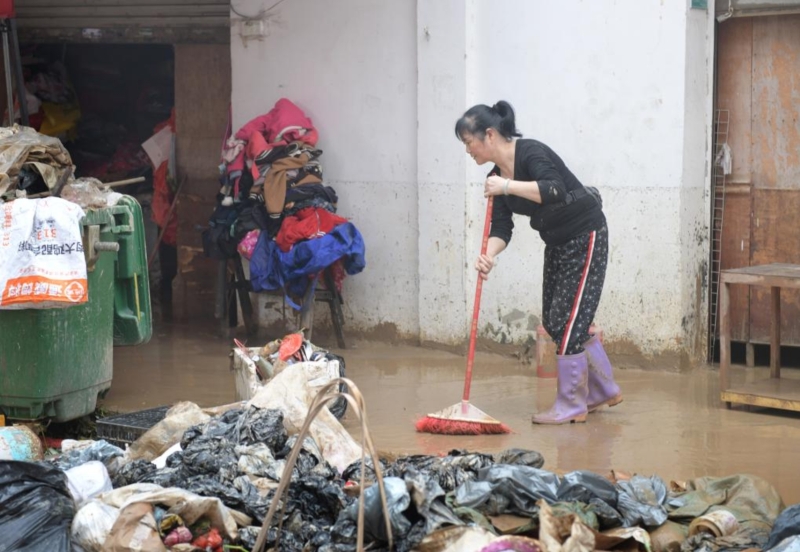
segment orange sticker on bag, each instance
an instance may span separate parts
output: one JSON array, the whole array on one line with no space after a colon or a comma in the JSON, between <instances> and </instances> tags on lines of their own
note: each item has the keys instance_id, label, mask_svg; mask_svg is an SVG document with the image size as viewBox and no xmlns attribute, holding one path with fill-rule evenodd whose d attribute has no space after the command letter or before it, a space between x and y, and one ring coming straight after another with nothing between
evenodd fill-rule
<instances>
[{"instance_id":1,"label":"orange sticker on bag","mask_svg":"<svg viewBox=\"0 0 800 552\"><path fill-rule=\"evenodd\" d=\"M38 276L27 276L8 280L6 285L2 292L2 305L11 305L25 303L50 303L57 302L75 304L85 303L88 299L87 279L63 280L56 280Z\"/></svg>"}]
</instances>

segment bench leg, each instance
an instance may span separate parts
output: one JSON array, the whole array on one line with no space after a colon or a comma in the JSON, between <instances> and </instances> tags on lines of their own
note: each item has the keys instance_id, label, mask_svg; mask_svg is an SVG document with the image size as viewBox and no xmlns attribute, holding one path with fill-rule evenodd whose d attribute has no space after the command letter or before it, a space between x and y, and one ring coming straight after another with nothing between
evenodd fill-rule
<instances>
[{"instance_id":1,"label":"bench leg","mask_svg":"<svg viewBox=\"0 0 800 552\"><path fill-rule=\"evenodd\" d=\"M770 373L772 378L780 378L780 354L781 332L781 291L780 287L771 287L771 308L772 314L770 356Z\"/></svg>"}]
</instances>

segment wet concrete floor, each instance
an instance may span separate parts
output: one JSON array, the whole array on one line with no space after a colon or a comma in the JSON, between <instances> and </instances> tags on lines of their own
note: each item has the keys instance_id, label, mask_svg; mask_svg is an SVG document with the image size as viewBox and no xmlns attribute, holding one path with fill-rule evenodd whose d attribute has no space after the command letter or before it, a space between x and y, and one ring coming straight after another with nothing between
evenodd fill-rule
<instances>
[{"instance_id":1,"label":"wet concrete floor","mask_svg":"<svg viewBox=\"0 0 800 552\"><path fill-rule=\"evenodd\" d=\"M538 408L549 407L555 392L555 380L535 378L535 369L500 355L478 354L471 402L514 429L512 435L468 437L442 436L415 433L413 424L417 417L458 402L463 389L464 357L430 349L374 343L356 343L354 348L337 352L346 358L347 376L355 381L365 397L372 436L378 450L396 453L443 453L455 448L495 453L511 446L537 450L545 456L547 469L558 471L587 469L603 474L612 469L643 474L657 474L668 480L684 480L705 475L718 476L745 472L763 477L777 487L787 504L800 503L800 415L778 411L737 408L728 411L718 400L718 373L710 367L686 374L633 370L619 370L617 377L626 399L621 405L592 414L586 424L548 427L531 425L530 416ZM222 338L213 330L175 324L157 329L149 345L115 349L114 382L104 404L105 408L126 412L187 400L209 407L236 401L229 359L231 340ZM765 369L736 369L733 382L764 378ZM344 424L357 435L355 418L348 415Z\"/></svg>"}]
</instances>

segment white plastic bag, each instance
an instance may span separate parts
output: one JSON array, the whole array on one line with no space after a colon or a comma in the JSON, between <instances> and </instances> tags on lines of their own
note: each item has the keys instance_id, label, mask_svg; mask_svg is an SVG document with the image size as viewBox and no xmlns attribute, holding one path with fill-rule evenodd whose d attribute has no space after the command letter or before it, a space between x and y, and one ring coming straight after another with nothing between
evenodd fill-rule
<instances>
[{"instance_id":1,"label":"white plastic bag","mask_svg":"<svg viewBox=\"0 0 800 552\"><path fill-rule=\"evenodd\" d=\"M91 461L81 465L70 469L65 472L68 479L68 487L76 504L80 508L87 501L113 489L112 483L105 465L101 462L97 461Z\"/></svg>"},{"instance_id":2,"label":"white plastic bag","mask_svg":"<svg viewBox=\"0 0 800 552\"><path fill-rule=\"evenodd\" d=\"M84 505L77 513L73 521L71 530L72 542L86 552L103 552L103 546L111 530L119 515L119 510L98 500L92 500Z\"/></svg>"},{"instance_id":3,"label":"white plastic bag","mask_svg":"<svg viewBox=\"0 0 800 552\"><path fill-rule=\"evenodd\" d=\"M287 367L261 388L248 404L261 408L277 408L284 412L284 425L290 434L299 433L309 412L310 406L323 384L331 381L328 362L302 362ZM312 423L309 430L311 436L320 449L326 461L341 473L351 464L362 457L361 447L328 409L323 409ZM338 371L338 361L335 365Z\"/></svg>"},{"instance_id":4,"label":"white plastic bag","mask_svg":"<svg viewBox=\"0 0 800 552\"><path fill-rule=\"evenodd\" d=\"M80 225L84 212L79 206L62 199L50 197L42 199L20 199L0 205L0 303L0 309L41 309L71 306L88 302L87 270Z\"/></svg>"}]
</instances>

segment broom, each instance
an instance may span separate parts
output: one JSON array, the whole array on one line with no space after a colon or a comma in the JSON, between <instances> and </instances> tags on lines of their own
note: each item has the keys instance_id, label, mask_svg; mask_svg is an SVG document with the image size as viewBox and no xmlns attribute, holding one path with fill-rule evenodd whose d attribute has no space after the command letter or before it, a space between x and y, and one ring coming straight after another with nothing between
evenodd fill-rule
<instances>
[{"instance_id":1,"label":"broom","mask_svg":"<svg viewBox=\"0 0 800 552\"><path fill-rule=\"evenodd\" d=\"M510 428L469 403L470 392L477 336L477 328L483 280L479 275L477 280L466 369L464 390L461 402L435 413L429 414L416 422L416 431L435 434L456 435L504 434L511 432ZM481 250L481 256L486 254L489 234L493 200L491 195L488 200Z\"/></svg>"}]
</instances>

